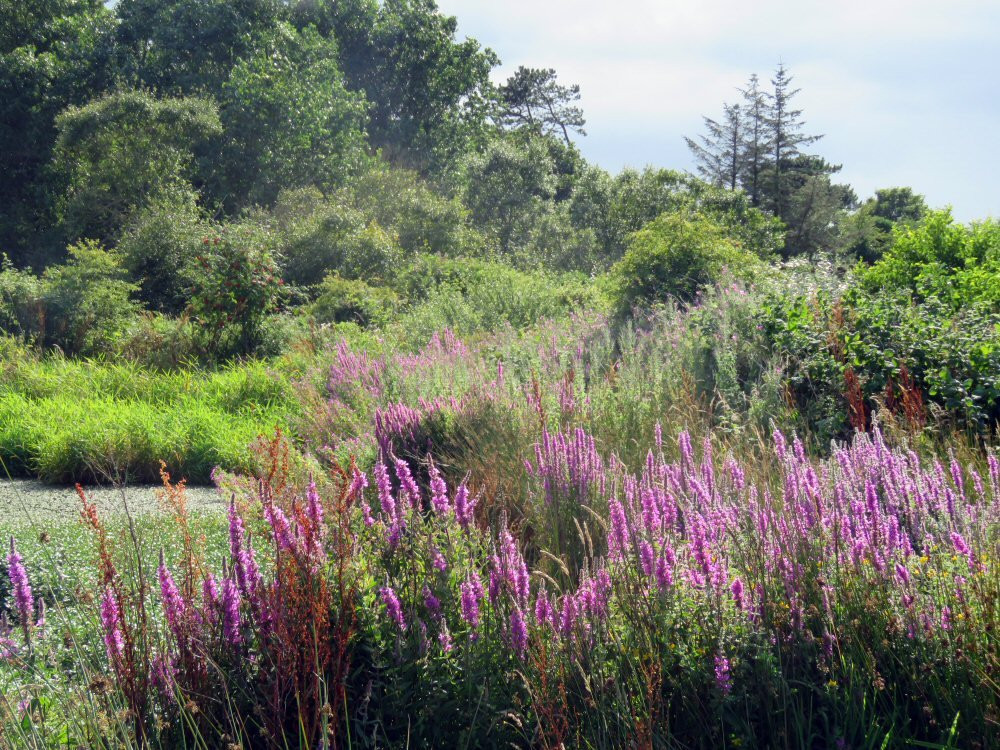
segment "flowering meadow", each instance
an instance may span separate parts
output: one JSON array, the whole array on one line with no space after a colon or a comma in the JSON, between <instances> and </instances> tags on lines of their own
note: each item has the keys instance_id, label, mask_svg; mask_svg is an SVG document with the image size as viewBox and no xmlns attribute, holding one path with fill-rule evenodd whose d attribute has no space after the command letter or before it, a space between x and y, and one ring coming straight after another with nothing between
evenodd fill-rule
<instances>
[{"instance_id":1,"label":"flowering meadow","mask_svg":"<svg viewBox=\"0 0 1000 750\"><path fill-rule=\"evenodd\" d=\"M81 523L62 529L18 529L1 564L0 745L14 747L542 747L780 747L784 748L995 747L1000 741L1000 573L1000 461L988 450L942 446L879 424L823 451L783 426L779 408L761 415L754 392L725 420L706 406L689 380L700 349L670 326L612 337L600 318L581 318L467 342L445 330L416 352L360 350L342 342L296 385L305 408L296 443L280 433L256 442L254 471L214 474L224 508L215 514L189 512L182 484L165 476L161 517L102 516L80 489ZM723 297L721 319L738 318L738 289Z\"/></svg>"}]
</instances>

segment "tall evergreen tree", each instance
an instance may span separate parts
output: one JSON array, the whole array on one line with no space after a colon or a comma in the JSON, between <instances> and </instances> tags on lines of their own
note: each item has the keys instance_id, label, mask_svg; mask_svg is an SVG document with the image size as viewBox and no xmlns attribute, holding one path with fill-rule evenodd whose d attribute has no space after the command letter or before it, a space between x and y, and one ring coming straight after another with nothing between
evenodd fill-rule
<instances>
[{"instance_id":1,"label":"tall evergreen tree","mask_svg":"<svg viewBox=\"0 0 1000 750\"><path fill-rule=\"evenodd\" d=\"M684 138L696 160L699 174L707 181L717 186L734 190L741 185L740 179L743 169L744 135L744 118L739 104L723 104L724 117L721 123L707 117L703 118L707 134L699 136L700 143L690 138Z\"/></svg>"},{"instance_id":2,"label":"tall evergreen tree","mask_svg":"<svg viewBox=\"0 0 1000 750\"><path fill-rule=\"evenodd\" d=\"M744 137L741 156L742 168L740 180L741 185L748 194L754 207L759 207L763 204L764 178L768 168L768 156L770 149L770 137L767 118L768 106L766 93L761 89L758 76L754 73L750 78L746 87L739 90L743 98Z\"/></svg>"},{"instance_id":3,"label":"tall evergreen tree","mask_svg":"<svg viewBox=\"0 0 1000 750\"><path fill-rule=\"evenodd\" d=\"M792 100L801 89L791 89L792 78L783 64L779 65L772 82L773 90L768 96L769 106L765 121L769 135L771 152L769 184L767 189L769 208L783 220L787 219L791 195L794 191L795 173L801 162L798 158L803 155L801 148L819 140L823 135L804 135L803 130L802 111L792 108Z\"/></svg>"},{"instance_id":4,"label":"tall evergreen tree","mask_svg":"<svg viewBox=\"0 0 1000 750\"><path fill-rule=\"evenodd\" d=\"M565 86L558 84L555 69L537 69L521 66L499 90L502 101L501 123L508 126L533 128L544 134L560 134L568 147L571 143L568 132L573 131L585 136L585 120L582 109L574 103L580 100L580 85Z\"/></svg>"}]
</instances>

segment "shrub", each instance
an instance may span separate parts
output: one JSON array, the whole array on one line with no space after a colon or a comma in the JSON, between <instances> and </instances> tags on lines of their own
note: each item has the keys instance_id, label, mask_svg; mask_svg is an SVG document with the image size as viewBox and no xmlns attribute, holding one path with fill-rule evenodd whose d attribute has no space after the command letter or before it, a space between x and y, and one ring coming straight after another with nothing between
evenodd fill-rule
<instances>
[{"instance_id":1,"label":"shrub","mask_svg":"<svg viewBox=\"0 0 1000 750\"><path fill-rule=\"evenodd\" d=\"M44 319L42 303L40 297L40 286L38 277L29 271L16 269L5 255L0 260L0 331L9 335L24 338L32 337L38 334Z\"/></svg>"},{"instance_id":2,"label":"shrub","mask_svg":"<svg viewBox=\"0 0 1000 750\"><path fill-rule=\"evenodd\" d=\"M913 293L920 300L937 297L957 310L964 305L982 301L995 306L1000 304L1000 222L989 221L967 226L954 223L949 211L930 212L921 226L898 234L891 248L882 259L869 268L860 267L858 273L862 287L868 291L897 290Z\"/></svg>"},{"instance_id":3,"label":"shrub","mask_svg":"<svg viewBox=\"0 0 1000 750\"><path fill-rule=\"evenodd\" d=\"M341 201L324 199L316 190L301 190L283 194L275 210L284 248L284 276L290 283L300 285L316 285L329 273L334 272L344 278L370 280L392 278L402 260L403 252L395 238L376 223L367 221L362 212Z\"/></svg>"},{"instance_id":4,"label":"shrub","mask_svg":"<svg viewBox=\"0 0 1000 750\"><path fill-rule=\"evenodd\" d=\"M364 327L384 325L398 308L400 300L392 290L385 287L374 287L360 280L343 279L334 273L326 277L318 289L317 297L309 310L318 323L333 323L354 322Z\"/></svg>"},{"instance_id":5,"label":"shrub","mask_svg":"<svg viewBox=\"0 0 1000 750\"><path fill-rule=\"evenodd\" d=\"M163 197L141 211L120 239L117 247L131 276L140 285L137 297L147 309L177 315L187 306L187 285L182 272L202 249L204 238L211 234L211 228L189 193L175 193Z\"/></svg>"},{"instance_id":6,"label":"shrub","mask_svg":"<svg viewBox=\"0 0 1000 750\"><path fill-rule=\"evenodd\" d=\"M109 351L125 336L136 321L137 307L130 296L137 291L136 285L127 280L127 274L122 267L120 254L105 249L95 241L83 241L68 248L69 258L65 264L49 267L41 277L42 303L44 307L44 340L46 344L58 346L68 353L90 355Z\"/></svg>"},{"instance_id":7,"label":"shrub","mask_svg":"<svg viewBox=\"0 0 1000 750\"><path fill-rule=\"evenodd\" d=\"M428 252L451 256L468 253L469 246L477 244L474 233L466 227L467 210L457 198L445 198L425 183L413 172L383 166L360 177L351 184L349 194L352 205L366 216L397 236L399 246L408 254Z\"/></svg>"},{"instance_id":8,"label":"shrub","mask_svg":"<svg viewBox=\"0 0 1000 750\"><path fill-rule=\"evenodd\" d=\"M760 264L755 256L745 251L731 239L719 224L698 215L690 216L679 213L665 213L631 236L628 249L623 259L613 267L611 273L617 286L617 301L621 311L675 299L685 304L693 301L700 290L719 281L727 273L743 278L752 277Z\"/></svg>"},{"instance_id":9,"label":"shrub","mask_svg":"<svg viewBox=\"0 0 1000 750\"><path fill-rule=\"evenodd\" d=\"M260 343L266 318L279 304L282 282L275 250L275 238L267 228L250 220L241 223L220 226L202 239L203 251L192 260L184 270L189 296L188 313L202 328L203 347L211 356L252 353Z\"/></svg>"}]
</instances>

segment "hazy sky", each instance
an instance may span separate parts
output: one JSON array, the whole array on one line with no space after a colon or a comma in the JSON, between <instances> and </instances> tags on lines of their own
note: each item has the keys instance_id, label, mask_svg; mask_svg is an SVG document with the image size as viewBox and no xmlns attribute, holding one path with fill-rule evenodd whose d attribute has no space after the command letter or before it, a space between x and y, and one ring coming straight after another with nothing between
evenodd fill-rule
<instances>
[{"instance_id":1,"label":"hazy sky","mask_svg":"<svg viewBox=\"0 0 1000 750\"><path fill-rule=\"evenodd\" d=\"M694 167L682 136L701 133L701 114L716 116L753 71L767 80L780 59L788 66L800 91L795 104L803 110L808 132L826 134L813 150L844 168L839 176L865 198L880 186L908 185L925 195L932 206L951 204L961 220L1000 215L1000 0L759 0L755 2L724 0L438 0L443 12L459 17L459 36L471 36L498 52L503 64L494 76L502 81L519 65L556 68L562 83L580 83L588 135L578 141L585 156L610 170L651 165L688 169Z\"/></svg>"}]
</instances>

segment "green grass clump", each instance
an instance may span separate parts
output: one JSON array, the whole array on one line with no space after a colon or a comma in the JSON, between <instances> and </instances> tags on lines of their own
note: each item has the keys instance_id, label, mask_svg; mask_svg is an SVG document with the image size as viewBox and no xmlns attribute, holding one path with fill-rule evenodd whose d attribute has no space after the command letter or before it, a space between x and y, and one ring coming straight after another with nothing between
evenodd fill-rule
<instances>
[{"instance_id":1,"label":"green grass clump","mask_svg":"<svg viewBox=\"0 0 1000 750\"><path fill-rule=\"evenodd\" d=\"M161 373L131 364L109 364L93 361L69 361L61 358L23 359L2 366L6 376L0 388L0 457L12 475L32 475L49 482L106 481L110 480L157 481L162 460L173 475L195 482L207 482L215 466L232 471L246 471L251 467L249 445L260 434L273 432L276 426L287 429L295 403L289 381L256 361L213 372L189 370Z\"/></svg>"}]
</instances>

